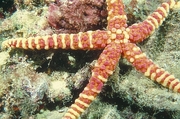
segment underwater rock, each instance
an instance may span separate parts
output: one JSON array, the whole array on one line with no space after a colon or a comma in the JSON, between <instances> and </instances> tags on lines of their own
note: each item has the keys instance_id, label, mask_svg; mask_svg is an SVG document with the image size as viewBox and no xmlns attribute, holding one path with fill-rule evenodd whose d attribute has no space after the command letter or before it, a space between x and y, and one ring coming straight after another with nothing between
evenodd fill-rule
<instances>
[{"instance_id":1,"label":"underwater rock","mask_svg":"<svg viewBox=\"0 0 180 119\"><path fill-rule=\"evenodd\" d=\"M47 17L48 23L49 21L50 26L54 27L59 33L76 33L81 31L81 32L89 30L97 29L98 27L101 28L103 27L101 26L105 23L106 19L105 17L107 16L105 11L104 4L103 0L93 1L95 0L79 0L81 1L75 0L68 0L64 1L60 0L57 0L56 3L50 4L48 10L49 11Z\"/></svg>"}]
</instances>

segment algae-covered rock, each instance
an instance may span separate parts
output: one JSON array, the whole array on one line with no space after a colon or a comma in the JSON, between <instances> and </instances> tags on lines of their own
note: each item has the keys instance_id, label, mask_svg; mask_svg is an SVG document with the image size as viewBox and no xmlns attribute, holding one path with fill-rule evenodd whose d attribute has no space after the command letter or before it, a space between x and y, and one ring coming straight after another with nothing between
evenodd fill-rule
<instances>
[{"instance_id":1,"label":"algae-covered rock","mask_svg":"<svg viewBox=\"0 0 180 119\"><path fill-rule=\"evenodd\" d=\"M0 52L0 67L5 64L6 64L9 57L10 57L9 52L3 51L5 52Z\"/></svg>"},{"instance_id":2,"label":"algae-covered rock","mask_svg":"<svg viewBox=\"0 0 180 119\"><path fill-rule=\"evenodd\" d=\"M85 52L79 59L71 54L75 52L60 50L40 51L28 51L24 50L20 53L15 50L11 50L10 55L6 52L0 52L0 104L0 118L18 118L41 119L52 119L61 118L68 108L74 101L78 95L86 85L91 74L91 69L93 69L93 65L83 65L90 62L86 56L89 51ZM130 119L163 118L178 119L180 114L180 95L150 80L142 74L138 72L122 57L122 58L113 75L112 75L104 86L101 93L97 98L83 114L80 118L85 119ZM180 26L180 15L179 11L170 11L169 15L160 28L155 31L147 40L142 43L137 44L156 64L178 77L180 77L179 70L180 72L180 51L180 34L179 30ZM16 3L19 9L10 17L0 21L0 40L2 40L20 36L25 37L59 33L60 31L51 28L48 23L46 16L48 6L38 5L39 0L26 0L26 4L21 3L20 1L16 0ZM155 0L150 1L146 0L124 0L128 17L128 25L142 21L163 1ZM105 20L95 26L102 26L99 28L90 26L90 28L96 29L102 29L106 28ZM100 9L96 7L97 11L104 11L106 6L103 2ZM67 29L61 28L62 32L71 31L75 29ZM34 6L32 10L30 3L34 3L37 7ZM94 57L93 53L91 59L95 60L99 57ZM105 13L101 13L102 19L104 20ZM75 26L80 28L85 28L81 23L82 26ZM91 4L94 0L88 0L91 2L85 5ZM76 52L79 55L83 52L77 51ZM73 68L78 70L73 70L73 74L70 69ZM96 55L100 51L94 51ZM73 28L74 26L68 26L68 28ZM62 25L67 25L63 21ZM44 0L48 2L52 0ZM26 8L27 2L29 6ZM69 15L68 13L63 16Z\"/></svg>"},{"instance_id":3,"label":"algae-covered rock","mask_svg":"<svg viewBox=\"0 0 180 119\"><path fill-rule=\"evenodd\" d=\"M51 111L47 110L45 111L41 111L41 113L37 114L35 118L34 116L35 119L61 119L64 113L62 113L58 111Z\"/></svg>"}]
</instances>

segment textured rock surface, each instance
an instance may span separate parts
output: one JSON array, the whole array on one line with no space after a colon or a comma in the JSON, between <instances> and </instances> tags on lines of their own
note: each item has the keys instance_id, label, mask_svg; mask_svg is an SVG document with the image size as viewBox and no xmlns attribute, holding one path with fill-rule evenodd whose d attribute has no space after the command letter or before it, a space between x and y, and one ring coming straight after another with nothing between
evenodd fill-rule
<instances>
[{"instance_id":1,"label":"textured rock surface","mask_svg":"<svg viewBox=\"0 0 180 119\"><path fill-rule=\"evenodd\" d=\"M0 107L1 111L0 114L4 118L17 118L21 116L40 119L45 118L61 118L69 104L71 104L85 85L90 74L90 71L93 66L86 65L83 67L86 62L90 62L97 59L98 56L94 55L99 53L99 51L94 51L94 53L90 53L77 51L77 52L59 50L57 51L39 51L41 52L33 51L12 50L9 55L5 52L0 53L0 78ZM180 96L157 84L147 78L142 74L137 72L133 67L124 60L120 60L120 63L115 72L104 87L103 91L98 98L82 116L81 119L89 119L94 118L105 119L122 118L126 119L133 118L131 119L142 118L179 118ZM180 38L179 34L180 22L180 11L172 11L170 15L159 29L145 42L138 44L147 55L160 66L167 70L176 76L180 78L179 70L180 62L179 60L180 56ZM8 38L21 36L26 37L37 35L51 34L55 32L60 32L51 28L47 21L46 17L48 9L48 7L44 6L29 6L27 10L22 4L19 4L20 9L14 13L11 17L7 18L0 22L0 40L8 39ZM128 10L131 7L126 7L129 17L136 18L129 20L129 24L140 21L158 6L162 1L143 1L130 0L128 4L131 2L137 2L138 4L134 7L134 11ZM81 60L77 58L80 53L84 53L83 59L81 56ZM71 57L74 57L75 63L71 64ZM77 62L83 62L81 67ZM100 29L107 27L105 25L100 27ZM64 30L64 32L68 32L69 28ZM78 26L78 29L82 28L84 26ZM79 79L79 77L84 77L85 79ZM76 72L75 78L73 77Z\"/></svg>"}]
</instances>

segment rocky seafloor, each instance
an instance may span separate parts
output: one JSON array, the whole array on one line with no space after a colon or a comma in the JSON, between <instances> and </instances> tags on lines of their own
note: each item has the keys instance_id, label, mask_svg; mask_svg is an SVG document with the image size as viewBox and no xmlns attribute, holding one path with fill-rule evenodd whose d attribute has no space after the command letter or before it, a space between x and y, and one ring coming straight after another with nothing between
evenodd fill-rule
<instances>
[{"instance_id":1,"label":"rocky seafloor","mask_svg":"<svg viewBox=\"0 0 180 119\"><path fill-rule=\"evenodd\" d=\"M91 74L91 70L102 50L88 51L83 51L79 50L75 51L69 50L39 50L7 49L5 50L1 49L0 54L0 119L60 119L82 90L86 85ZM8 0L0 2L0 43L7 39L21 37L28 37L42 35L50 35L54 33L76 33L90 30L105 29L107 24L107 14L105 0L80 0L82 1L74 0ZM108 80L99 96L81 116L80 119L180 119L180 94L175 93L152 81L147 78L142 74L136 71L125 59L121 58L119 63L113 75ZM180 10L171 10L169 15L160 27L145 41L137 45L157 64L171 73L175 75L175 77L180 78L180 23ZM128 25L139 22L145 19L147 15L154 11L163 0L124 0L128 19Z\"/></svg>"}]
</instances>

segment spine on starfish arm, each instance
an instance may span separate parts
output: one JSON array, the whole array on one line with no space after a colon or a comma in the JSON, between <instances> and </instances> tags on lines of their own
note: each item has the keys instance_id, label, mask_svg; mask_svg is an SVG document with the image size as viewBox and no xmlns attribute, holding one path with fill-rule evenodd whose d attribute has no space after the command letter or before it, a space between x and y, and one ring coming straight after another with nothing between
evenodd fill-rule
<instances>
[{"instance_id":1,"label":"spine on starfish arm","mask_svg":"<svg viewBox=\"0 0 180 119\"><path fill-rule=\"evenodd\" d=\"M95 65L93 70L92 71L92 75L87 85L84 89L82 93L80 93L79 98L75 100L75 103L71 105L70 110L69 108L67 112L64 116L63 119L75 119L79 117L81 113L85 111L85 110L101 91L102 88L104 83L106 82L110 74L111 76L119 60L121 53L121 48L119 44L114 43L110 43L103 51Z\"/></svg>"},{"instance_id":2,"label":"spine on starfish arm","mask_svg":"<svg viewBox=\"0 0 180 119\"><path fill-rule=\"evenodd\" d=\"M108 33L106 31L102 31L98 30L96 31L88 31L83 33L81 32L77 34L55 34L51 36L45 36L39 37L41 36L26 38L21 38L11 39L7 40L2 43L2 48L6 48L10 47L14 48L31 49L35 49L39 50L44 49L46 50L51 49L74 49L72 50L81 49L85 50L92 49L100 49L104 48L107 44L109 37Z\"/></svg>"},{"instance_id":3,"label":"spine on starfish arm","mask_svg":"<svg viewBox=\"0 0 180 119\"><path fill-rule=\"evenodd\" d=\"M138 48L135 44L129 43L128 43L124 45L123 52L124 57L126 57L127 58L129 62L131 62L134 67L139 71L143 73L144 75L148 77L152 80L157 82L166 87L167 87L175 92L176 92L180 93L180 81L177 79L172 75L166 71L162 68L161 68L146 57L145 53L142 53L139 47Z\"/></svg>"},{"instance_id":4,"label":"spine on starfish arm","mask_svg":"<svg viewBox=\"0 0 180 119\"><path fill-rule=\"evenodd\" d=\"M154 12L149 16L148 16L146 20L137 24L134 24L126 29L129 33L130 35L130 39L128 39L132 42L140 42L142 41L154 32L156 28L158 28L160 26L167 16L170 9L174 7L173 6L177 3L173 0L171 0L168 2L162 3L160 7L156 8L158 9L154 11L156 12Z\"/></svg>"}]
</instances>

